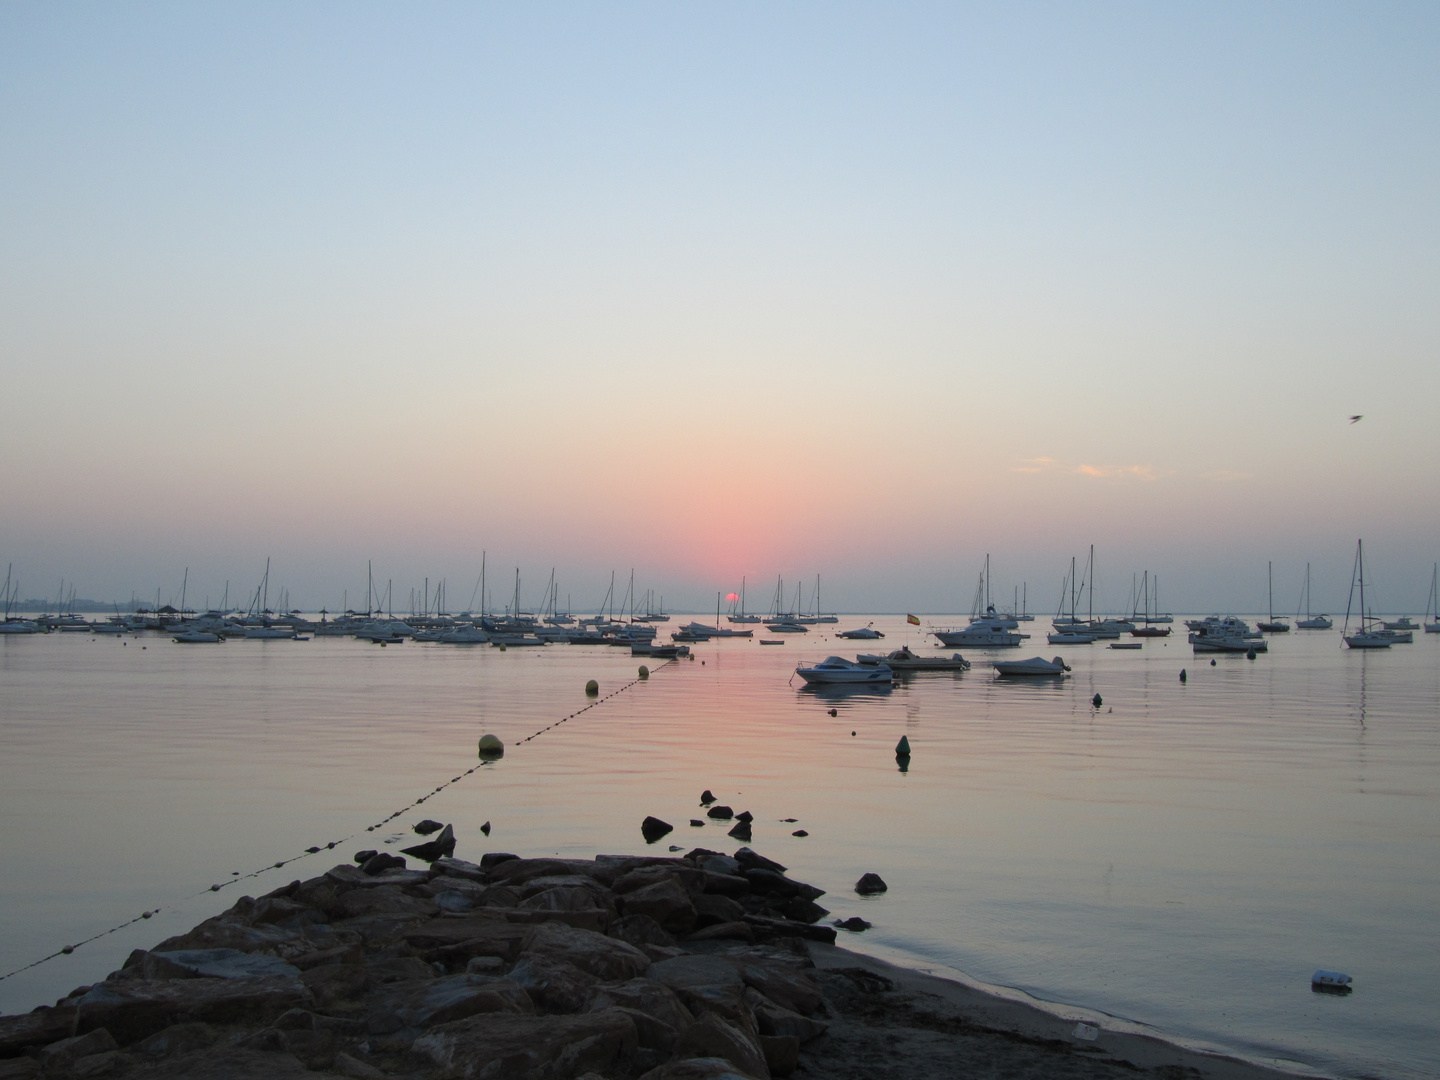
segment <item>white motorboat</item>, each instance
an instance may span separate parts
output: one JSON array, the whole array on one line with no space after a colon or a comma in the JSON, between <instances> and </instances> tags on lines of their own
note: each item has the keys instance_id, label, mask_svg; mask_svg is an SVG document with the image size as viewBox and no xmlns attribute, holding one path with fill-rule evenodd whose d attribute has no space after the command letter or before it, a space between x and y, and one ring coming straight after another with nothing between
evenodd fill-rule
<instances>
[{"instance_id":1,"label":"white motorboat","mask_svg":"<svg viewBox=\"0 0 1440 1080\"><path fill-rule=\"evenodd\" d=\"M943 628L930 631L943 646L951 648L960 647L983 648L1018 647L1028 636L1010 630L979 623L962 628Z\"/></svg>"},{"instance_id":2,"label":"white motorboat","mask_svg":"<svg viewBox=\"0 0 1440 1080\"><path fill-rule=\"evenodd\" d=\"M1138 650L1143 648L1143 643L1136 641L1113 641L1107 647L1113 650Z\"/></svg>"},{"instance_id":3,"label":"white motorboat","mask_svg":"<svg viewBox=\"0 0 1440 1080\"><path fill-rule=\"evenodd\" d=\"M175 635L172 640L176 643L188 644L217 643L226 640L223 636L212 632L190 629Z\"/></svg>"},{"instance_id":4,"label":"white motorboat","mask_svg":"<svg viewBox=\"0 0 1440 1080\"><path fill-rule=\"evenodd\" d=\"M28 620L15 619L0 622L0 634L35 634L41 632L37 623Z\"/></svg>"},{"instance_id":5,"label":"white motorboat","mask_svg":"<svg viewBox=\"0 0 1440 1080\"><path fill-rule=\"evenodd\" d=\"M886 665L896 672L913 671L965 671L971 669L971 663L957 653L949 657L941 656L922 656L913 652L907 646L884 655L874 654L861 654L857 656L857 662L863 665Z\"/></svg>"},{"instance_id":6,"label":"white motorboat","mask_svg":"<svg viewBox=\"0 0 1440 1080\"><path fill-rule=\"evenodd\" d=\"M870 640L883 639L885 635L881 632L873 628L873 624L867 624L867 626L843 632L839 632L836 636L841 638L863 640Z\"/></svg>"},{"instance_id":7,"label":"white motorboat","mask_svg":"<svg viewBox=\"0 0 1440 1080\"><path fill-rule=\"evenodd\" d=\"M1023 661L997 661L992 664L998 676L1063 676L1072 669L1058 655L1049 661L1037 656Z\"/></svg>"},{"instance_id":8,"label":"white motorboat","mask_svg":"<svg viewBox=\"0 0 1440 1080\"><path fill-rule=\"evenodd\" d=\"M457 627L440 635L437 641L447 644L478 644L487 643L490 639L490 634L479 626L471 625Z\"/></svg>"},{"instance_id":9,"label":"white motorboat","mask_svg":"<svg viewBox=\"0 0 1440 1080\"><path fill-rule=\"evenodd\" d=\"M1048 644L1067 644L1071 645L1090 644L1097 640L1094 636L1084 633L1068 631L1056 631L1047 635Z\"/></svg>"},{"instance_id":10,"label":"white motorboat","mask_svg":"<svg viewBox=\"0 0 1440 1080\"><path fill-rule=\"evenodd\" d=\"M493 646L508 648L509 647L527 647L544 646L548 644L545 640L533 635L517 633L498 633L491 635L490 640Z\"/></svg>"},{"instance_id":11,"label":"white motorboat","mask_svg":"<svg viewBox=\"0 0 1440 1080\"><path fill-rule=\"evenodd\" d=\"M765 622L765 629L772 633L808 633L808 627L796 621L790 620ZM747 630L746 634L752 633Z\"/></svg>"},{"instance_id":12,"label":"white motorboat","mask_svg":"<svg viewBox=\"0 0 1440 1080\"><path fill-rule=\"evenodd\" d=\"M248 639L293 639L296 635L295 630L289 627L273 626L260 626L258 627L244 627L244 636Z\"/></svg>"},{"instance_id":13,"label":"white motorboat","mask_svg":"<svg viewBox=\"0 0 1440 1080\"><path fill-rule=\"evenodd\" d=\"M1419 628L1415 622L1408 616L1402 616L1400 619L1391 621L1384 621L1382 625L1384 629L1394 631L1412 631Z\"/></svg>"},{"instance_id":14,"label":"white motorboat","mask_svg":"<svg viewBox=\"0 0 1440 1080\"><path fill-rule=\"evenodd\" d=\"M807 684L872 684L893 682L893 670L885 665L864 665L836 656L831 656L812 667L797 667L796 672Z\"/></svg>"},{"instance_id":15,"label":"white motorboat","mask_svg":"<svg viewBox=\"0 0 1440 1080\"><path fill-rule=\"evenodd\" d=\"M1268 643L1249 629L1248 624L1234 616L1212 617L1206 620L1196 620L1188 639L1195 652L1259 653L1268 651Z\"/></svg>"}]
</instances>

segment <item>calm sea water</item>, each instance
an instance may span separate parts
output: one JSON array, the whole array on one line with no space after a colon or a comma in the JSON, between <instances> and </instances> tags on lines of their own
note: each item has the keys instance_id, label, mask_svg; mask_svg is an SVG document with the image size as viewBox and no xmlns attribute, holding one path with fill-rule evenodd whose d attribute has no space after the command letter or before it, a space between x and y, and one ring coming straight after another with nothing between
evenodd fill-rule
<instances>
[{"instance_id":1,"label":"calm sea water","mask_svg":"<svg viewBox=\"0 0 1440 1080\"><path fill-rule=\"evenodd\" d=\"M825 627L775 648L737 640L697 646L695 661L652 665L653 677L523 744L518 741L585 706L584 681L596 677L607 694L633 680L639 662L622 649L579 645L508 651L411 643L386 649L344 638L180 646L154 634L120 641L75 634L0 639L0 974L159 906L154 917L0 983L0 1010L19 1012L104 976L135 947L147 947L233 902L322 870L358 848L405 841L422 815L455 823L462 858L493 850L585 856L642 849L639 822L652 813L678 826L659 846L734 848L720 827L690 827L702 789L756 815L754 846L826 890L835 916L863 914L875 928L841 943L1149 1026L1173 1037L1347 1076L1422 1077L1440 1074L1440 636L1376 653L1343 651L1337 632L1290 633L1258 659L1195 657L1183 641L1147 642L1140 652L1037 644L1010 654L1064 654L1075 670L1064 682L995 680L981 651L971 673L914 675L887 693L813 693L790 678L797 661L925 641L901 619L878 620L885 642L836 642ZM480 733L500 734L510 751L375 833L364 828L473 766ZM1311 993L1308 976L1319 966L1350 972L1357 988L1346 998ZM864 871L880 872L891 889L864 902L850 888ZM233 879L332 840L341 846L244 881ZM892 748L903 733L914 748L908 771L899 769Z\"/></svg>"}]
</instances>

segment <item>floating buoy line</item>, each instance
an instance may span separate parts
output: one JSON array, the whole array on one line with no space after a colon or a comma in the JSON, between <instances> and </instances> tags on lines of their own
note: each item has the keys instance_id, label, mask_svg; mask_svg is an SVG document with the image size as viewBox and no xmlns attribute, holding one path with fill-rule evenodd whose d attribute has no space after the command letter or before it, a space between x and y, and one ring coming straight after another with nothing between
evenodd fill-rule
<instances>
[{"instance_id":1,"label":"floating buoy line","mask_svg":"<svg viewBox=\"0 0 1440 1080\"><path fill-rule=\"evenodd\" d=\"M237 872L228 879L182 897L171 903L176 905L210 893L217 893L228 887L326 850L330 850L356 839L361 835L358 831L340 839L311 846L300 853L243 874ZM62 956L70 955L80 948L153 917L166 908L162 905L72 944L68 944L32 962L0 975L0 982ZM652 672L643 668L644 674L623 684L611 693L596 697L590 690L590 686L598 686L595 680L590 680L586 687L587 696L596 698L571 713L517 741L515 747L521 746L601 705L646 680ZM450 779L401 808L365 828L364 832L376 831L498 759L498 755L485 754L481 763ZM661 668L676 662L673 658L661 664Z\"/></svg>"}]
</instances>

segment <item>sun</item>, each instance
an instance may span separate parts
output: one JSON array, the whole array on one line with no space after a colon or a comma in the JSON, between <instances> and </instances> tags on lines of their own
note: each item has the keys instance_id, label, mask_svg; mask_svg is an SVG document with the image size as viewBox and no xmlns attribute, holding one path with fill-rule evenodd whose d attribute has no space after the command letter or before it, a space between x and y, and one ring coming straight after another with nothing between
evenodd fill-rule
<instances>
[{"instance_id":1,"label":"sun","mask_svg":"<svg viewBox=\"0 0 1440 1080\"><path fill-rule=\"evenodd\" d=\"M726 594L725 599L727 603L736 603L739 599L739 595L733 592Z\"/></svg>"}]
</instances>

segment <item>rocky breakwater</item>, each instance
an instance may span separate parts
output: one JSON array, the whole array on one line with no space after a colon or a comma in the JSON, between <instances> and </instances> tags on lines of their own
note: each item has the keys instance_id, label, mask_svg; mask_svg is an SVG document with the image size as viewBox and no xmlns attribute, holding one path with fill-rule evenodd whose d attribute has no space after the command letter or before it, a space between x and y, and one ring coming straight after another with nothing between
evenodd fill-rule
<instances>
[{"instance_id":1,"label":"rocky breakwater","mask_svg":"<svg viewBox=\"0 0 1440 1080\"><path fill-rule=\"evenodd\" d=\"M382 1077L694 1080L786 1076L797 1068L804 1044L826 1032L829 1010L805 941L834 941L835 930L815 923L828 912L816 903L821 891L785 876L785 868L743 847L731 856L698 848L682 857L602 856L587 860L486 855L479 864L442 856L425 869L407 869L399 858L366 852L365 866L343 865L256 899L248 897L187 933L131 955L122 969L28 1015L0 1017L0 1078L57 1077L211 1078L215 1080L312 1076Z\"/></svg>"}]
</instances>

